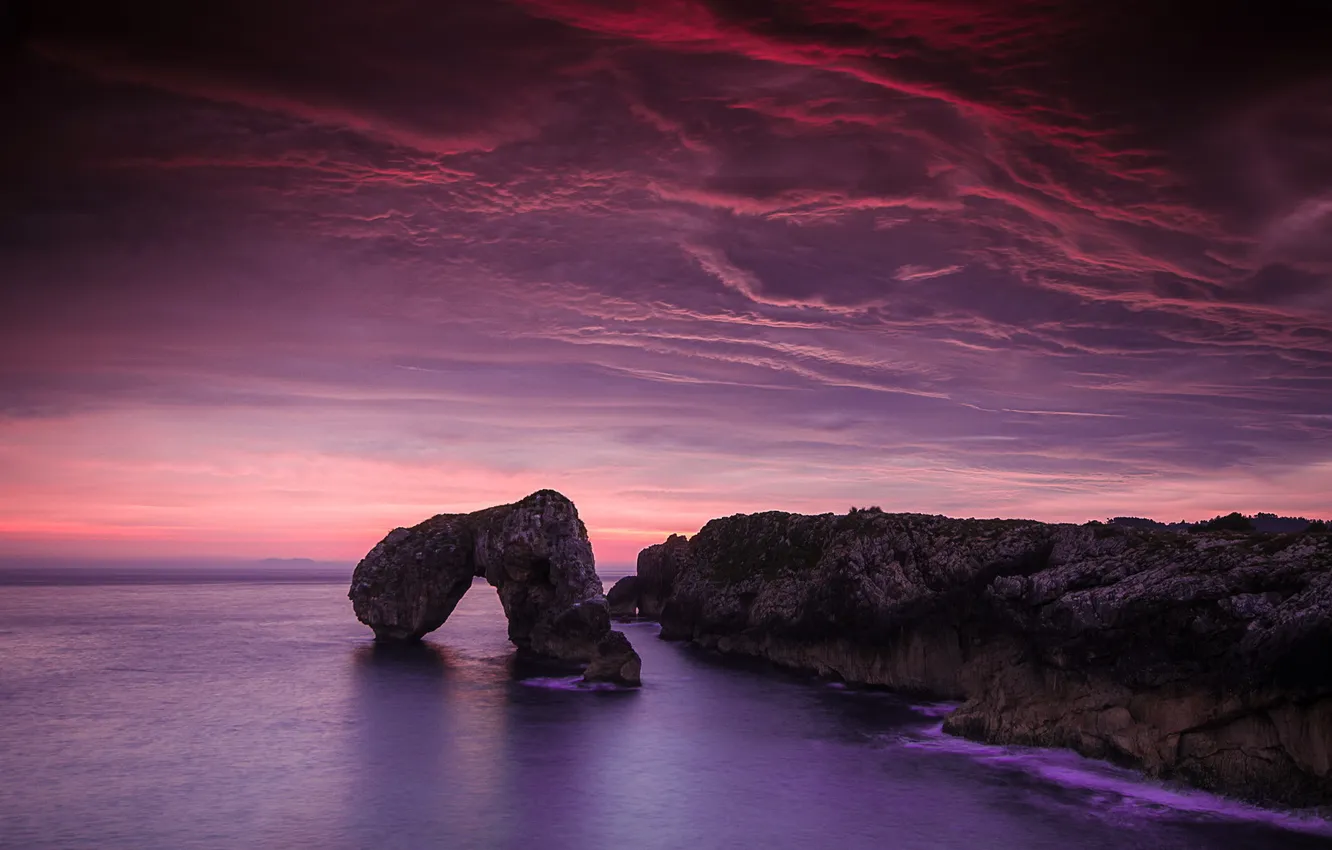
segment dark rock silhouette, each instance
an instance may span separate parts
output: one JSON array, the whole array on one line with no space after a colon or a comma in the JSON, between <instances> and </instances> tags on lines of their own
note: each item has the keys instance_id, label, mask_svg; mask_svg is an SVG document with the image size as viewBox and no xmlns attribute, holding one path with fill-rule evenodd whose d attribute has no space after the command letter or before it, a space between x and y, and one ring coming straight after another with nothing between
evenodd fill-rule
<instances>
[{"instance_id":1,"label":"dark rock silhouette","mask_svg":"<svg viewBox=\"0 0 1332 850\"><path fill-rule=\"evenodd\" d=\"M393 529L354 569L349 595L357 618L371 628L380 641L415 641L442 625L478 576L496 588L508 621L509 639L522 650L558 659L585 661L592 659L610 630L610 619L587 533L572 502L558 492L542 490L515 503L464 514L440 514L413 527Z\"/></svg>"},{"instance_id":2,"label":"dark rock silhouette","mask_svg":"<svg viewBox=\"0 0 1332 850\"><path fill-rule=\"evenodd\" d=\"M1203 531L1224 531L1253 532L1257 530L1251 519L1237 512L1233 512L1227 515L1218 516L1210 520L1195 525L1192 530Z\"/></svg>"},{"instance_id":3,"label":"dark rock silhouette","mask_svg":"<svg viewBox=\"0 0 1332 850\"><path fill-rule=\"evenodd\" d=\"M966 702L946 720L946 731L992 742L1066 747L1250 799L1296 805L1332 803L1332 548L1332 537L1322 533L1275 535L1197 531L1179 533L1094 524L1074 526L1007 520L965 520L864 510L845 515L805 516L775 512L715 519L688 541L661 617L662 636L865 683Z\"/></svg>"},{"instance_id":4,"label":"dark rock silhouette","mask_svg":"<svg viewBox=\"0 0 1332 850\"><path fill-rule=\"evenodd\" d=\"M638 609L641 616L652 619L659 619L665 602L672 592L687 550L687 540L684 536L672 534L663 543L650 546L641 551L637 560Z\"/></svg>"},{"instance_id":5,"label":"dark rock silhouette","mask_svg":"<svg viewBox=\"0 0 1332 850\"><path fill-rule=\"evenodd\" d=\"M1236 512L1196 522L1183 521L1167 523L1145 518L1119 516L1108 519L1105 524L1117 525L1142 529L1182 531L1193 529L1204 530L1250 531L1258 533L1295 533L1326 528L1325 520L1280 516L1271 513L1261 512L1248 516Z\"/></svg>"},{"instance_id":6,"label":"dark rock silhouette","mask_svg":"<svg viewBox=\"0 0 1332 850\"><path fill-rule=\"evenodd\" d=\"M592 682L603 681L632 686L641 685L641 660L624 634L617 631L610 631L596 645L594 654L584 674L583 681Z\"/></svg>"},{"instance_id":7,"label":"dark rock silhouette","mask_svg":"<svg viewBox=\"0 0 1332 850\"><path fill-rule=\"evenodd\" d=\"M640 590L639 589L640 581L637 576L631 575L619 579L606 594L610 615L614 618L631 618L637 614Z\"/></svg>"},{"instance_id":8,"label":"dark rock silhouette","mask_svg":"<svg viewBox=\"0 0 1332 850\"><path fill-rule=\"evenodd\" d=\"M670 595L687 547L687 538L673 534L663 544L655 544L642 550L637 559L636 575L620 578L607 594L611 616L624 619L638 615L648 619L658 619L665 601Z\"/></svg>"}]
</instances>

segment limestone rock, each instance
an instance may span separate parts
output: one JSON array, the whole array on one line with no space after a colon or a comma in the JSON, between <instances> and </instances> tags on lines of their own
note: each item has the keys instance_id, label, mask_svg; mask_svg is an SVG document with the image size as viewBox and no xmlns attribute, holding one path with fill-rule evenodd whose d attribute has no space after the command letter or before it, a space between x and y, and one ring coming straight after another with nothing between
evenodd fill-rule
<instances>
[{"instance_id":1,"label":"limestone rock","mask_svg":"<svg viewBox=\"0 0 1332 850\"><path fill-rule=\"evenodd\" d=\"M641 660L625 635L618 631L611 631L597 643L591 661L584 674L583 680L589 682L611 682L622 685L637 686L641 684Z\"/></svg>"},{"instance_id":2,"label":"limestone rock","mask_svg":"<svg viewBox=\"0 0 1332 850\"><path fill-rule=\"evenodd\" d=\"M348 596L358 619L373 629L377 640L415 641L443 624L476 577L483 577L497 590L508 621L509 639L521 649L556 658L583 661L590 659L597 644L609 632L609 613L595 569L590 541L573 503L556 491L542 490L516 503L463 514L441 514L410 528L393 529L355 568Z\"/></svg>"},{"instance_id":3,"label":"limestone rock","mask_svg":"<svg viewBox=\"0 0 1332 850\"><path fill-rule=\"evenodd\" d=\"M688 548L685 536L672 534L663 543L650 546L641 551L637 560L638 609L641 616L652 619L659 619L665 601L671 594Z\"/></svg>"},{"instance_id":4,"label":"limestone rock","mask_svg":"<svg viewBox=\"0 0 1332 850\"><path fill-rule=\"evenodd\" d=\"M619 579L606 594L610 615L614 618L630 618L636 615L638 609L640 580L637 576L631 575Z\"/></svg>"},{"instance_id":5,"label":"limestone rock","mask_svg":"<svg viewBox=\"0 0 1332 850\"><path fill-rule=\"evenodd\" d=\"M993 742L1066 747L1250 799L1296 805L1332 803L1332 536L1325 534L1178 533L1096 525L1078 526L886 513L871 509L844 515L805 516L775 512L715 519L688 541L661 616L662 636L871 684L966 702L945 723L948 731Z\"/></svg>"}]
</instances>

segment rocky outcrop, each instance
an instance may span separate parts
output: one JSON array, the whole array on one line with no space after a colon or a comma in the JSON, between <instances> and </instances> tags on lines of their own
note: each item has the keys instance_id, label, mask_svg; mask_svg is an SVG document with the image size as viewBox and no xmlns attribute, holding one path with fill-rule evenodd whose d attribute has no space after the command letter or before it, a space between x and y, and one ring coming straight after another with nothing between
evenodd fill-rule
<instances>
[{"instance_id":1,"label":"rocky outcrop","mask_svg":"<svg viewBox=\"0 0 1332 850\"><path fill-rule=\"evenodd\" d=\"M619 579L606 594L610 615L614 618L632 618L637 614L639 598L639 580L637 576L630 575Z\"/></svg>"},{"instance_id":2,"label":"rocky outcrop","mask_svg":"<svg viewBox=\"0 0 1332 850\"><path fill-rule=\"evenodd\" d=\"M663 543L650 546L642 550L638 557L636 574L619 579L607 594L611 617L626 619L638 616L648 619L657 619L660 615L665 601L670 595L687 549L687 540L684 536L673 534Z\"/></svg>"},{"instance_id":3,"label":"rocky outcrop","mask_svg":"<svg viewBox=\"0 0 1332 850\"><path fill-rule=\"evenodd\" d=\"M611 631L596 644L594 654L583 676L584 682L608 682L629 686L637 686L641 684L641 660L624 634L617 631Z\"/></svg>"},{"instance_id":4,"label":"rocky outcrop","mask_svg":"<svg viewBox=\"0 0 1332 850\"><path fill-rule=\"evenodd\" d=\"M766 513L713 520L688 542L662 616L662 636L865 683L965 702L944 724L949 732L993 742L1066 747L1246 798L1293 805L1332 804L1332 538L1325 534L1265 535L1147 531L1100 525L1076 526L1000 520L961 520L867 510L842 516Z\"/></svg>"},{"instance_id":5,"label":"rocky outcrop","mask_svg":"<svg viewBox=\"0 0 1332 850\"><path fill-rule=\"evenodd\" d=\"M672 534L663 543L650 546L640 552L636 566L639 614L645 618L656 619L660 617L665 601L670 597L688 549L688 541L684 536Z\"/></svg>"},{"instance_id":6,"label":"rocky outcrop","mask_svg":"<svg viewBox=\"0 0 1332 850\"><path fill-rule=\"evenodd\" d=\"M610 618L587 533L572 502L558 492L543 490L515 503L464 514L441 514L410 528L393 529L354 569L349 595L357 618L372 629L378 641L415 641L442 625L478 576L497 589L506 616L510 640L522 650L563 660L590 661L610 631Z\"/></svg>"}]
</instances>

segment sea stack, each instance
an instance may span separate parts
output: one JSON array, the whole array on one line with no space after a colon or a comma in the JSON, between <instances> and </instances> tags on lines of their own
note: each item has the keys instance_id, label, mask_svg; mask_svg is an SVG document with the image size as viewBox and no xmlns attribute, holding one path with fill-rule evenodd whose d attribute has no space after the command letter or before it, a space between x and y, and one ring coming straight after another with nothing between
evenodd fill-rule
<instances>
[{"instance_id":1,"label":"sea stack","mask_svg":"<svg viewBox=\"0 0 1332 850\"><path fill-rule=\"evenodd\" d=\"M639 600L639 578L635 575L628 575L618 580L606 594L611 617L619 619L633 618L637 613Z\"/></svg>"},{"instance_id":2,"label":"sea stack","mask_svg":"<svg viewBox=\"0 0 1332 850\"><path fill-rule=\"evenodd\" d=\"M509 639L522 650L554 659L588 662L598 655L598 648L611 632L608 607L595 566L588 535L573 503L557 491L541 490L517 502L464 514L440 514L412 527L394 529L361 560L354 571L348 595L356 615L382 641L415 641L443 625L476 577L484 577L498 592L508 623ZM629 661L621 648L618 670Z\"/></svg>"},{"instance_id":3,"label":"sea stack","mask_svg":"<svg viewBox=\"0 0 1332 850\"><path fill-rule=\"evenodd\" d=\"M612 617L628 618L636 615L645 619L657 620L660 616L665 602L670 596L687 550L687 537L673 533L662 543L649 546L642 550L637 559L636 574L620 579L608 594Z\"/></svg>"}]
</instances>

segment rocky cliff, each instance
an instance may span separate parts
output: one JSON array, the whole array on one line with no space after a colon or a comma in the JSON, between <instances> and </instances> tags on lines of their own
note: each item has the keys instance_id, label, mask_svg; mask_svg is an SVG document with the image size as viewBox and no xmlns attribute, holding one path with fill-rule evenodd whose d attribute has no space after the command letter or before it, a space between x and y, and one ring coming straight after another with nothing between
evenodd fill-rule
<instances>
[{"instance_id":1,"label":"rocky cliff","mask_svg":"<svg viewBox=\"0 0 1332 850\"><path fill-rule=\"evenodd\" d=\"M841 515L753 514L713 520L683 546L671 594L661 614L662 636L870 684L965 701L944 724L953 733L993 742L1066 747L1249 799L1295 805L1332 803L1332 537L1326 534L1260 535L1147 531L1100 525L1077 526L893 514L870 510Z\"/></svg>"},{"instance_id":2,"label":"rocky cliff","mask_svg":"<svg viewBox=\"0 0 1332 850\"><path fill-rule=\"evenodd\" d=\"M558 492L543 490L515 503L464 514L441 514L410 528L393 529L354 569L349 595L357 618L371 628L378 640L417 640L442 625L478 576L497 589L507 619L509 639L521 649L558 659L588 661L606 654L598 649L610 632L610 619L586 530L572 502ZM628 663L623 646L615 644L618 671Z\"/></svg>"},{"instance_id":3,"label":"rocky cliff","mask_svg":"<svg viewBox=\"0 0 1332 850\"><path fill-rule=\"evenodd\" d=\"M656 620L661 614L664 603L671 594L687 550L687 540L683 535L671 534L664 543L651 545L642 550L637 558L636 575L621 577L607 594L611 616L619 618L629 618L637 616Z\"/></svg>"}]
</instances>

